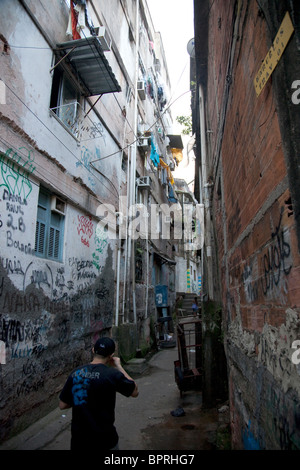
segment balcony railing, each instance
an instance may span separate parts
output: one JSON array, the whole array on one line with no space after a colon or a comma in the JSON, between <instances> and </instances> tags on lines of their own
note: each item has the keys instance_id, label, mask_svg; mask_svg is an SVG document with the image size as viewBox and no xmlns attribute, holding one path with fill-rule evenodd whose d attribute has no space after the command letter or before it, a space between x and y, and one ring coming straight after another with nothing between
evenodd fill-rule
<instances>
[{"instance_id":1,"label":"balcony railing","mask_svg":"<svg viewBox=\"0 0 300 470\"><path fill-rule=\"evenodd\" d=\"M76 101L75 101L54 108L50 108L51 115L55 117L71 135L81 142L94 139L103 136L103 127L100 121L94 121L89 117L80 104Z\"/></svg>"}]
</instances>

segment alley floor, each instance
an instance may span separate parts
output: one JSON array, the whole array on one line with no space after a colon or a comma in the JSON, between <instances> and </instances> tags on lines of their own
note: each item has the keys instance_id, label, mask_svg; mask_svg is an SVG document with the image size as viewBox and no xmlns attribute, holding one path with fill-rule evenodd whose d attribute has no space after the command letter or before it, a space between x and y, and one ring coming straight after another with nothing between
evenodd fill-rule
<instances>
[{"instance_id":1,"label":"alley floor","mask_svg":"<svg viewBox=\"0 0 300 470\"><path fill-rule=\"evenodd\" d=\"M120 438L120 449L131 450L210 450L215 448L219 414L217 409L202 410L202 395L200 391L191 391L183 393L182 398L175 381L174 370L174 362L177 358L177 348L162 350L152 358L149 364L149 372L142 377L137 379L140 393L136 400L128 399L118 395L116 423ZM176 417L170 413L180 408L184 409L184 416Z\"/></svg>"},{"instance_id":2,"label":"alley floor","mask_svg":"<svg viewBox=\"0 0 300 470\"><path fill-rule=\"evenodd\" d=\"M228 441L228 409L220 404L218 408L203 409L201 391L192 391L184 392L181 398L174 376L174 362L177 358L177 347L158 351L148 363L148 368L143 374L134 376L139 388L139 396L135 398L127 398L118 394L116 408L116 426L119 436L119 448L124 451L139 450L212 450L228 448L225 441ZM70 432L71 410L61 411L57 409L30 427L21 434L0 446L0 450L70 450ZM180 407L184 410L184 415L179 417L174 416L170 413ZM224 442L218 438L221 434L224 438ZM227 411L220 413L219 409Z\"/></svg>"}]
</instances>

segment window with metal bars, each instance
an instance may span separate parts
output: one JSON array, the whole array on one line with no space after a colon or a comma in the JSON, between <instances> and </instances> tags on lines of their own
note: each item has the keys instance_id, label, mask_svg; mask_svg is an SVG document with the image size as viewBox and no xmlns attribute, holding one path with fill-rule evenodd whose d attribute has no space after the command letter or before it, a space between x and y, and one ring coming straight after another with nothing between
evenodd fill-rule
<instances>
[{"instance_id":1,"label":"window with metal bars","mask_svg":"<svg viewBox=\"0 0 300 470\"><path fill-rule=\"evenodd\" d=\"M47 190L40 188L38 204L35 240L35 250L36 256L51 259L58 261L62 260L63 237L64 227L64 215L56 212L51 208L51 195Z\"/></svg>"}]
</instances>

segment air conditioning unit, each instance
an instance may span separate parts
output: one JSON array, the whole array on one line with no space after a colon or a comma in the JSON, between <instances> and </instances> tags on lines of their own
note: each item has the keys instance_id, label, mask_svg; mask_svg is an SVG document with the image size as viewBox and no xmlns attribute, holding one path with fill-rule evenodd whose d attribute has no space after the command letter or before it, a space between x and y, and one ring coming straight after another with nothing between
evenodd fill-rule
<instances>
[{"instance_id":1,"label":"air conditioning unit","mask_svg":"<svg viewBox=\"0 0 300 470\"><path fill-rule=\"evenodd\" d=\"M56 196L52 196L51 199L51 211L57 213L61 215L65 215L65 203L63 200Z\"/></svg>"},{"instance_id":2,"label":"air conditioning unit","mask_svg":"<svg viewBox=\"0 0 300 470\"><path fill-rule=\"evenodd\" d=\"M100 26L98 36L97 36L103 50L104 51L110 51L112 42L111 38L109 34L104 26Z\"/></svg>"},{"instance_id":3,"label":"air conditioning unit","mask_svg":"<svg viewBox=\"0 0 300 470\"><path fill-rule=\"evenodd\" d=\"M161 64L159 59L155 59L154 63L154 67L155 71L160 73L161 69Z\"/></svg>"},{"instance_id":4,"label":"air conditioning unit","mask_svg":"<svg viewBox=\"0 0 300 470\"><path fill-rule=\"evenodd\" d=\"M148 149L150 145L148 136L147 138L139 138L137 146L142 149L145 150L147 150Z\"/></svg>"},{"instance_id":5,"label":"air conditioning unit","mask_svg":"<svg viewBox=\"0 0 300 470\"><path fill-rule=\"evenodd\" d=\"M145 84L144 81L138 81L137 84L137 89L139 96L142 99L140 100L145 100L146 98L145 88Z\"/></svg>"},{"instance_id":6,"label":"air conditioning unit","mask_svg":"<svg viewBox=\"0 0 300 470\"><path fill-rule=\"evenodd\" d=\"M151 177L149 176L146 176L138 178L137 183L137 187L138 185L139 189L150 189L151 187L151 182L152 184Z\"/></svg>"}]
</instances>

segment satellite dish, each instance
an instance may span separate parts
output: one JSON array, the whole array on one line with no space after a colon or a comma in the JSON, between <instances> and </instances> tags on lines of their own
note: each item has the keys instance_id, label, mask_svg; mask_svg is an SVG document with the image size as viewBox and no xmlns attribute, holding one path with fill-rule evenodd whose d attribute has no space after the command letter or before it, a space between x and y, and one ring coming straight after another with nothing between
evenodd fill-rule
<instances>
[{"instance_id":1,"label":"satellite dish","mask_svg":"<svg viewBox=\"0 0 300 470\"><path fill-rule=\"evenodd\" d=\"M188 42L187 47L187 51L190 56L190 57L195 58L195 51L194 38L193 38Z\"/></svg>"}]
</instances>

